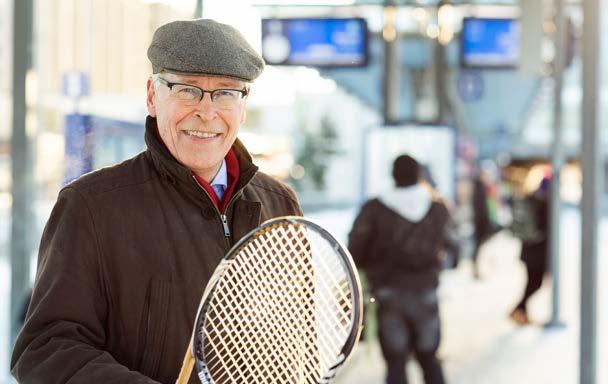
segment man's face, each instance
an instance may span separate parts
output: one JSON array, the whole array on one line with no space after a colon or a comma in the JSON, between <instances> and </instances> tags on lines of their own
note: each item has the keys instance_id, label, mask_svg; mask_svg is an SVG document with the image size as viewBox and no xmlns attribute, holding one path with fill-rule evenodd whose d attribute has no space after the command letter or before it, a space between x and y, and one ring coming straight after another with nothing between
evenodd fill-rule
<instances>
[{"instance_id":1,"label":"man's face","mask_svg":"<svg viewBox=\"0 0 608 384\"><path fill-rule=\"evenodd\" d=\"M212 102L210 93L205 93L201 102L184 101L176 91L184 86L178 85L171 90L167 82L187 84L211 91L218 89L232 89L239 90L244 89L245 83L240 81L222 77L198 76L188 76L169 73L161 73L155 82L152 78L148 80L147 89L147 104L149 116L156 117L160 136L167 148L176 160L207 181L211 181L221 166L222 161L236 139L240 127L246 117L246 97L240 98L229 108L219 106L217 102Z\"/></svg>"}]
</instances>

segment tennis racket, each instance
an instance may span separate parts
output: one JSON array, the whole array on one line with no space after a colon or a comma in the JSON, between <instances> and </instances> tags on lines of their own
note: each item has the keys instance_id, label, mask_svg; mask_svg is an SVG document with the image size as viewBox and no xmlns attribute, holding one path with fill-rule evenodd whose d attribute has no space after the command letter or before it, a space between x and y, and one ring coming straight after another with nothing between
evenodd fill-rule
<instances>
[{"instance_id":1,"label":"tennis racket","mask_svg":"<svg viewBox=\"0 0 608 384\"><path fill-rule=\"evenodd\" d=\"M298 217L282 217L267 221L241 239L221 261L205 288L196 319L191 342L186 354L177 384L187 383L194 365L202 384L240 384L253 383L276 384L328 384L353 349L360 335L362 318L362 297L358 275L350 255L326 230L311 221Z\"/></svg>"}]
</instances>

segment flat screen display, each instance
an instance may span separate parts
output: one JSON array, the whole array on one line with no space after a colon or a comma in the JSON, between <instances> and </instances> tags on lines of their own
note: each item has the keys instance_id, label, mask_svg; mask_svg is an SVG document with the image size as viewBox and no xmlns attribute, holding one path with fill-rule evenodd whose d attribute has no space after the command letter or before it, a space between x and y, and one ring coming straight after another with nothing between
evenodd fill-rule
<instances>
[{"instance_id":1,"label":"flat screen display","mask_svg":"<svg viewBox=\"0 0 608 384\"><path fill-rule=\"evenodd\" d=\"M517 67L520 57L520 25L518 19L506 18L474 18L470 17L463 19L463 25L461 35L461 64L466 67Z\"/></svg>"},{"instance_id":2,"label":"flat screen display","mask_svg":"<svg viewBox=\"0 0 608 384\"><path fill-rule=\"evenodd\" d=\"M262 20L262 54L267 63L273 65L297 65L327 67L358 67L367 65L368 50L367 25L365 19L359 18L298 18L284 19L271 18Z\"/></svg>"}]
</instances>

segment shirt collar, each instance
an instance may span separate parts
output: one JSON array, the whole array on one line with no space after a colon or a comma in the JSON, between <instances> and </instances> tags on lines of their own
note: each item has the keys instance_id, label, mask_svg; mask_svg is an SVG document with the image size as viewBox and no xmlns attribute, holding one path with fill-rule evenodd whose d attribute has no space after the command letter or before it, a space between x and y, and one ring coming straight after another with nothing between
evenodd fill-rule
<instances>
[{"instance_id":1,"label":"shirt collar","mask_svg":"<svg viewBox=\"0 0 608 384\"><path fill-rule=\"evenodd\" d=\"M220 168L218 172L214 178L211 182L211 186L221 186L225 189L227 188L228 184L227 171L226 160L224 159Z\"/></svg>"}]
</instances>

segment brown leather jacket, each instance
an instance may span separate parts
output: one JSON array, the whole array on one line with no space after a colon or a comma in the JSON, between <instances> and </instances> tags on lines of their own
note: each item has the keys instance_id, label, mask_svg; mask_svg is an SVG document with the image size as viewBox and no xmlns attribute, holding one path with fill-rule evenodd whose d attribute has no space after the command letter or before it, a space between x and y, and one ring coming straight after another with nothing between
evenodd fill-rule
<instances>
[{"instance_id":1,"label":"brown leather jacket","mask_svg":"<svg viewBox=\"0 0 608 384\"><path fill-rule=\"evenodd\" d=\"M225 212L230 235L226 236L221 216L204 190L196 183L189 170L177 163L156 137L156 120L149 117L146 123L146 151L118 165L100 170L84 176L62 189L42 236L35 287L25 323L16 343L12 358L12 372L20 383L174 383L188 345L200 298L208 280L219 261L238 239L262 222L276 216L301 215L301 210L293 192L283 184L259 172L245 149L238 140L233 147L237 155L241 172L238 186Z\"/></svg>"}]
</instances>

